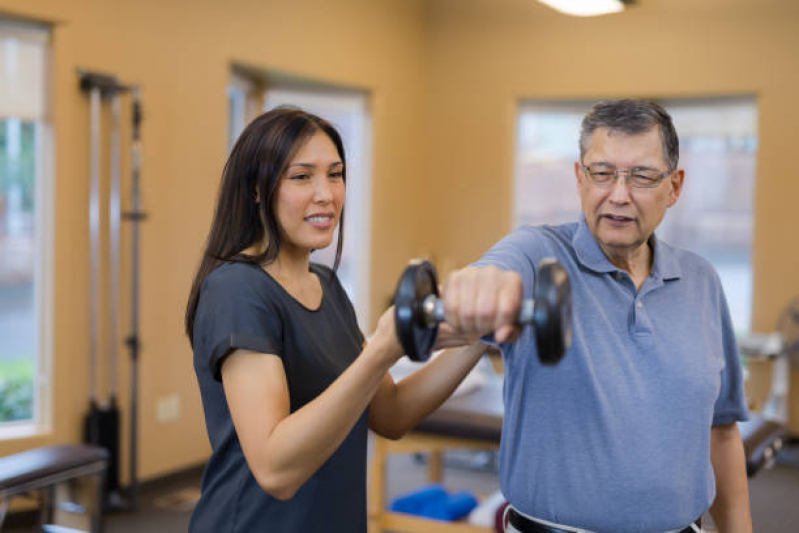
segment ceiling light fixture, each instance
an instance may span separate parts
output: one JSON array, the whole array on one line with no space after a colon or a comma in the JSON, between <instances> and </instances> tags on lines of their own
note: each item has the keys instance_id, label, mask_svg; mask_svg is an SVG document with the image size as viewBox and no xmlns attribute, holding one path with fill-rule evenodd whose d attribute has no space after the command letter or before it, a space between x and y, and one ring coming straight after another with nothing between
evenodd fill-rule
<instances>
[{"instance_id":1,"label":"ceiling light fixture","mask_svg":"<svg viewBox=\"0 0 799 533\"><path fill-rule=\"evenodd\" d=\"M633 4L635 0L539 0L539 1L560 12L569 15L586 17L591 16L595 16L620 12L624 10L626 6Z\"/></svg>"}]
</instances>

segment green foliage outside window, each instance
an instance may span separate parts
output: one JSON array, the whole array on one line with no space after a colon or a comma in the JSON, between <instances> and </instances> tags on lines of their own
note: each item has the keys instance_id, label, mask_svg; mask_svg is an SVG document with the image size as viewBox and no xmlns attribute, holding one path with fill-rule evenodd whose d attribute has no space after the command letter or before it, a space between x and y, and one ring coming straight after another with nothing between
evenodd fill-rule
<instances>
[{"instance_id":1,"label":"green foliage outside window","mask_svg":"<svg viewBox=\"0 0 799 533\"><path fill-rule=\"evenodd\" d=\"M29 420L33 418L33 384L34 364L32 359L25 359L21 360L10 360L0 361L0 423L24 420Z\"/></svg>"}]
</instances>

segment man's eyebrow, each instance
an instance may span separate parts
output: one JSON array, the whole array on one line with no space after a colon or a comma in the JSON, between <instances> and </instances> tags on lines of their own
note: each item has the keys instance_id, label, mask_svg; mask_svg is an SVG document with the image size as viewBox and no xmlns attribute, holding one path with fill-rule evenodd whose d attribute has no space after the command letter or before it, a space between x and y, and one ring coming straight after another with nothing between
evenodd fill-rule
<instances>
[{"instance_id":1,"label":"man's eyebrow","mask_svg":"<svg viewBox=\"0 0 799 533\"><path fill-rule=\"evenodd\" d=\"M586 166L595 166L612 168L616 168L615 165L609 163L604 161L597 162L593 162ZM648 170L655 171L660 170L656 167L652 167L645 165L637 165L630 167L630 169L637 170Z\"/></svg>"}]
</instances>

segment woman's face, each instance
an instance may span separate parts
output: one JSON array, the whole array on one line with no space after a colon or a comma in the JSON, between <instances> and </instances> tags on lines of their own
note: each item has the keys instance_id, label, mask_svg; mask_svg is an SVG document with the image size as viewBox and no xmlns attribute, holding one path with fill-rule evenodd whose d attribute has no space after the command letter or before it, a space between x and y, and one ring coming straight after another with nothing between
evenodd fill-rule
<instances>
[{"instance_id":1,"label":"woman's face","mask_svg":"<svg viewBox=\"0 0 799 533\"><path fill-rule=\"evenodd\" d=\"M276 202L276 215L278 223L283 232L284 242L283 246L288 251L309 251L327 247L331 242L340 218L345 198L345 186L343 178L344 166L334 143L324 132L318 131L299 149L289 164L278 186Z\"/></svg>"}]
</instances>

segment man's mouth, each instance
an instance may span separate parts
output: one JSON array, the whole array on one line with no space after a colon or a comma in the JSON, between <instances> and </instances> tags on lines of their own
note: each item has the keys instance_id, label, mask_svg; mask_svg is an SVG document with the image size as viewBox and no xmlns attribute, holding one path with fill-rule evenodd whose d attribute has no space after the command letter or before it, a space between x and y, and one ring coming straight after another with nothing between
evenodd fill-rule
<instances>
[{"instance_id":1,"label":"man's mouth","mask_svg":"<svg viewBox=\"0 0 799 533\"><path fill-rule=\"evenodd\" d=\"M606 214L601 217L617 223L626 223L631 222L634 220L632 217L628 217L620 215L610 214Z\"/></svg>"}]
</instances>

